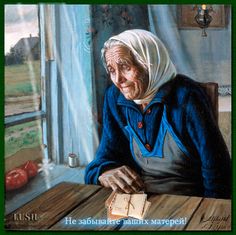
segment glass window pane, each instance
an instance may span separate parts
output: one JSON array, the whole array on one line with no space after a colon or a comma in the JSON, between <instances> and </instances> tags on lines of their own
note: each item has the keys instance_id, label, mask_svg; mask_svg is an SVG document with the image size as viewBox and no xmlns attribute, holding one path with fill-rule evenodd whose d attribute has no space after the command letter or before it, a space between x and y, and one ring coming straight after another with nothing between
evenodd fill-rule
<instances>
[{"instance_id":1,"label":"glass window pane","mask_svg":"<svg viewBox=\"0 0 236 235\"><path fill-rule=\"evenodd\" d=\"M5 165L6 171L17 167L22 164L28 160L41 160L43 157L42 131L41 124L41 119L36 121L29 122L22 124L16 125L5 129Z\"/></svg>"},{"instance_id":2,"label":"glass window pane","mask_svg":"<svg viewBox=\"0 0 236 235\"><path fill-rule=\"evenodd\" d=\"M16 5L5 5L5 116L40 110L40 93L41 88L40 75L40 48L38 16L38 5L26 5L18 4Z\"/></svg>"}]
</instances>

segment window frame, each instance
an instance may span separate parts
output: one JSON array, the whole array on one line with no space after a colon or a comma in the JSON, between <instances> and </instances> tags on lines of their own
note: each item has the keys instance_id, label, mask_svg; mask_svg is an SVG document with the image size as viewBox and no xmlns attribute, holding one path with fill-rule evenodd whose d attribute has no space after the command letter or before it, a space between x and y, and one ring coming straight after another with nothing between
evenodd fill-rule
<instances>
[{"instance_id":1,"label":"window frame","mask_svg":"<svg viewBox=\"0 0 236 235\"><path fill-rule=\"evenodd\" d=\"M44 59L45 57L45 52L44 50L45 46L44 21L42 17L42 10L40 5L39 4L35 4L38 8L38 24L39 30L40 52L40 72L41 90L40 95L41 93L41 109L37 111L30 112L17 114L8 116L4 116L4 129L20 124L22 124L37 120L41 120L42 139L42 143L44 147L43 154L43 158L49 160L48 148L49 150L50 148L48 138L48 128L47 121L48 123L47 103L49 99L50 96L47 94L49 89L47 89L46 84L46 79L45 79L47 74L46 67L46 63ZM4 98L5 100L5 95Z\"/></svg>"}]
</instances>

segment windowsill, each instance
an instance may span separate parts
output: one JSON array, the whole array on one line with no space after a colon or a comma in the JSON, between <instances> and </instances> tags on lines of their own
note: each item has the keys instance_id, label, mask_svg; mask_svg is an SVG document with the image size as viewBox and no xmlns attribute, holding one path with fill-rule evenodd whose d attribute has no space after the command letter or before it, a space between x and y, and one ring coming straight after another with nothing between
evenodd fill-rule
<instances>
[{"instance_id":1,"label":"windowsill","mask_svg":"<svg viewBox=\"0 0 236 235\"><path fill-rule=\"evenodd\" d=\"M27 185L20 189L10 192L6 192L5 197L5 214L9 214L21 206L25 204L41 194L54 186L59 183L64 181L69 182L80 183L84 183L84 174L85 168L71 168L67 166L63 165L56 165L49 173L47 178L44 172L40 172L36 177L31 179L27 184Z\"/></svg>"}]
</instances>

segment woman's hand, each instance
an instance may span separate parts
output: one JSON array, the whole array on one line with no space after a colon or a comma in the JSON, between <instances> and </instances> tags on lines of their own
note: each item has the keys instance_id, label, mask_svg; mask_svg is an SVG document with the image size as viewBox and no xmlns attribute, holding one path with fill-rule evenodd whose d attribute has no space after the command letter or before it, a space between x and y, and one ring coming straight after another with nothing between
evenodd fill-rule
<instances>
[{"instance_id":1,"label":"woman's hand","mask_svg":"<svg viewBox=\"0 0 236 235\"><path fill-rule=\"evenodd\" d=\"M106 171L102 174L100 176L98 179L103 186L112 188L113 191L124 193L134 193L144 189L144 184L140 176L133 170L129 167L124 165L125 166L120 167L110 170Z\"/></svg>"}]
</instances>

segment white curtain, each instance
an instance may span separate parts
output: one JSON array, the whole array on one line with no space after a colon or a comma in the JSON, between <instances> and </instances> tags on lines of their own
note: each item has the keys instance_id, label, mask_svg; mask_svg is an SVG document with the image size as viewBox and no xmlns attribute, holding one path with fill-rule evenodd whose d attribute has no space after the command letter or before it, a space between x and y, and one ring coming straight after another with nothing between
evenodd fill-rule
<instances>
[{"instance_id":1,"label":"white curtain","mask_svg":"<svg viewBox=\"0 0 236 235\"><path fill-rule=\"evenodd\" d=\"M46 75L48 80L46 88L49 89L48 95L50 98L48 104L47 111L50 117L49 122L50 140L52 148L51 153L54 160L59 163L63 163L67 162L69 153L73 153L79 156L79 165L85 165L93 159L98 145L98 139L96 121L96 103L95 88L93 82L93 60L91 46L90 21L90 5L75 5L58 4L54 5L40 6L44 9L45 15L44 20L46 24L45 29L45 60L47 60L46 67Z\"/></svg>"}]
</instances>

